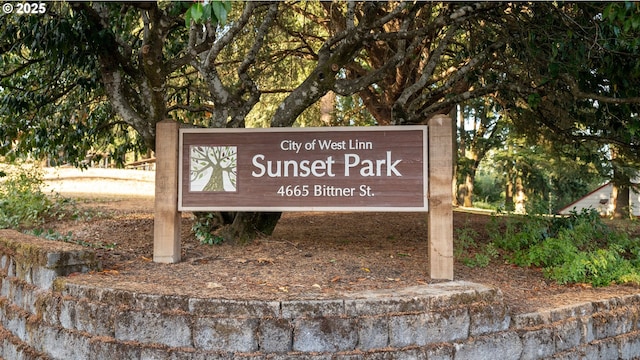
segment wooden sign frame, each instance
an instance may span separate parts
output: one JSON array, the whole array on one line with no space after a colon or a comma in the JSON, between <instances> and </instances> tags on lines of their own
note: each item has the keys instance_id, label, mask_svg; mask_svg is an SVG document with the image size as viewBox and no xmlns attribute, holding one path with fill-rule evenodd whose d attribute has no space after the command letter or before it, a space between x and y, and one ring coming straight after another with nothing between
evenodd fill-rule
<instances>
[{"instance_id":1,"label":"wooden sign frame","mask_svg":"<svg viewBox=\"0 0 640 360\"><path fill-rule=\"evenodd\" d=\"M453 130L451 118L444 115L436 115L428 121L427 151L424 160L428 165L424 186L428 189L424 207L420 206L421 211L428 209L428 244L430 275L431 279L453 280L453 218L452 195L453 155ZM156 178L154 232L154 261L162 263L175 263L181 260L181 212L190 207L179 206L179 172L184 170L179 170L180 139L180 124L170 119L158 123L156 129ZM394 169L400 173L399 167L381 170L375 173L395 175ZM396 163L397 159L391 156L387 159L385 154L385 164ZM328 171L327 167L318 162L316 171ZM298 166L298 171L313 171ZM373 167L365 169L363 174L367 175ZM324 210L329 208L312 207L313 210ZM325 159L325 165L332 162ZM382 132L388 129L380 128ZM367 209L357 208L363 211Z\"/></svg>"}]
</instances>

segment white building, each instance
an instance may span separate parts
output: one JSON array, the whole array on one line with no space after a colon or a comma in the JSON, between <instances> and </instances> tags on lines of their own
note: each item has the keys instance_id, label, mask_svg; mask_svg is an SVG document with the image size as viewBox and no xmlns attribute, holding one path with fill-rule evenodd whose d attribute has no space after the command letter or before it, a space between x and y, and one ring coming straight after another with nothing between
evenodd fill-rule
<instances>
[{"instance_id":1,"label":"white building","mask_svg":"<svg viewBox=\"0 0 640 360\"><path fill-rule=\"evenodd\" d=\"M602 216L608 216L612 214L614 206L612 196L613 186L611 182L608 182L595 190L558 211L559 214L567 215L572 211L579 211L590 208L596 209ZM637 217L640 217L640 179L634 181L635 185L630 188L630 194L629 199L632 214Z\"/></svg>"}]
</instances>

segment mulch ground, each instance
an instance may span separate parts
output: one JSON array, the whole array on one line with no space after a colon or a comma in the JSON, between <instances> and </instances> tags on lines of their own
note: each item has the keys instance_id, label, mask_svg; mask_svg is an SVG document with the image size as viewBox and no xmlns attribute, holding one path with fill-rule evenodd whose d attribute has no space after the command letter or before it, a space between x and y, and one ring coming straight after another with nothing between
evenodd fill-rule
<instances>
[{"instance_id":1,"label":"mulch ground","mask_svg":"<svg viewBox=\"0 0 640 360\"><path fill-rule=\"evenodd\" d=\"M175 264L153 263L153 197L109 197L77 200L76 209L79 218L50 221L44 226L61 234L71 234L72 241L95 247L103 264L103 271L74 276L73 281L143 292L234 299L286 300L339 298L345 293L379 289L392 289L432 283L428 271L426 214L422 213L285 213L273 235L259 239L248 245L202 245L191 234L192 214L183 213L182 234L182 262ZM480 283L499 288L513 313L522 313L580 302L638 293L638 287L618 285L601 288L592 288L586 284L560 285L545 279L540 269L515 267L500 260L493 260L487 267L468 267L456 261L454 279ZM467 233L477 233L476 240L480 244L488 240L487 225L490 215L454 212L454 233L459 235L460 229L467 229Z\"/></svg>"}]
</instances>

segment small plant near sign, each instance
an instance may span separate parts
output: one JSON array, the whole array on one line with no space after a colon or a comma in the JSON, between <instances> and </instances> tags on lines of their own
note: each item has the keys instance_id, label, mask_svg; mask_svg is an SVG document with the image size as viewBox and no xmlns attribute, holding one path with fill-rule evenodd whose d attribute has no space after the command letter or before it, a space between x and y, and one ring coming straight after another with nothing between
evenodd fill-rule
<instances>
[{"instance_id":1,"label":"small plant near sign","mask_svg":"<svg viewBox=\"0 0 640 360\"><path fill-rule=\"evenodd\" d=\"M56 231L49 229L38 228L26 231L24 233L49 240L68 242L71 242L73 235L71 231L66 234L62 234Z\"/></svg>"},{"instance_id":2,"label":"small plant near sign","mask_svg":"<svg viewBox=\"0 0 640 360\"><path fill-rule=\"evenodd\" d=\"M219 245L224 241L223 237L214 234L211 230L218 221L213 213L207 213L197 217L196 220L192 226L192 230L194 234L201 244L212 245Z\"/></svg>"}]
</instances>

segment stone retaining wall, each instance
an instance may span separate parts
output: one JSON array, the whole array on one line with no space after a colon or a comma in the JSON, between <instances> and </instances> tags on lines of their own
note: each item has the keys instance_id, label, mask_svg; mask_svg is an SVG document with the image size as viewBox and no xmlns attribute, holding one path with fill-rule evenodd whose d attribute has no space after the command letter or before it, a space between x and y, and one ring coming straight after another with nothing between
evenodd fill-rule
<instances>
[{"instance_id":1,"label":"stone retaining wall","mask_svg":"<svg viewBox=\"0 0 640 360\"><path fill-rule=\"evenodd\" d=\"M38 239L3 229L0 233L0 261L2 284L0 291L0 357L7 359L309 359L317 360L334 359L548 359L640 359L640 295L579 304L544 312L510 316L499 291L482 285L464 282L452 282L408 288L392 293L378 291L352 294L336 300L294 301L253 301L193 298L139 293L82 285L65 276L74 271L85 271L97 266L92 252L84 248Z\"/></svg>"}]
</instances>

